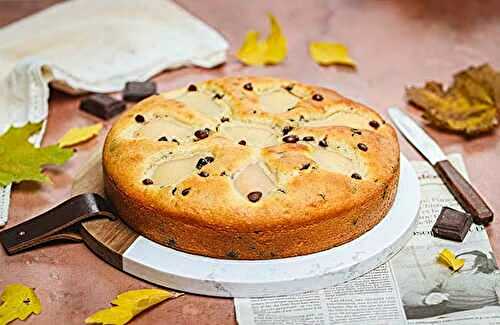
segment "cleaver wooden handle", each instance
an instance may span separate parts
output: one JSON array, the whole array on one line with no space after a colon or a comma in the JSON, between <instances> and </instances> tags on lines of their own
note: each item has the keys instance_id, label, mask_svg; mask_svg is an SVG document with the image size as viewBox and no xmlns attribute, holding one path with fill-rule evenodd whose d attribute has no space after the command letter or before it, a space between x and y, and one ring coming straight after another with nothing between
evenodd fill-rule
<instances>
[{"instance_id":1,"label":"cleaver wooden handle","mask_svg":"<svg viewBox=\"0 0 500 325\"><path fill-rule=\"evenodd\" d=\"M80 226L81 221L91 218L98 217L105 217L114 219L115 217L111 208L107 201L99 195L94 193L86 193L71 198L50 210L40 215L6 230L0 232L0 241L8 255L14 254L49 241L58 240L62 240L81 241Z\"/></svg>"},{"instance_id":2,"label":"cleaver wooden handle","mask_svg":"<svg viewBox=\"0 0 500 325\"><path fill-rule=\"evenodd\" d=\"M488 206L476 190L472 186L453 166L448 160L444 160L437 162L434 166L434 168L447 187L465 211L471 214L475 223L485 225L492 221L494 215L492 210Z\"/></svg>"}]
</instances>

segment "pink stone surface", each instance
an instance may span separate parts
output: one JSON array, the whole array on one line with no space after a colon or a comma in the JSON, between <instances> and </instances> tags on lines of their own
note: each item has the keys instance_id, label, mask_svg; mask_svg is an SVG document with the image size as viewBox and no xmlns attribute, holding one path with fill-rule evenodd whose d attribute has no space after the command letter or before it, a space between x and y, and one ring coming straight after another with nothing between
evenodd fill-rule
<instances>
[{"instance_id":1,"label":"pink stone surface","mask_svg":"<svg viewBox=\"0 0 500 325\"><path fill-rule=\"evenodd\" d=\"M404 88L409 85L421 85L427 80L450 81L453 73L468 66L488 62L500 70L500 1L409 1L228 1L219 0L207 1L183 0L178 3L221 32L229 41L231 48L226 64L215 69L186 68L165 72L155 78L161 91L183 86L191 82L228 75L272 75L333 88L346 95L370 105L385 115L387 107L393 105L405 107ZM85 318L97 310L109 306L109 302L122 291L154 286L119 271L99 259L82 244L57 244L9 257L0 249L0 289L9 283L20 282L35 288L44 308L41 315L30 317L26 324L81 324ZM80 146L74 158L64 166L46 170L53 184L39 184L27 182L14 186L8 228L46 210L69 197L71 184L79 168L83 165L97 143L104 140L105 131L98 138ZM499 131L473 140L465 140L459 136L428 129L447 153L458 152L463 154L473 183L495 211L500 211L500 182L498 163L500 156ZM235 324L234 309L231 299L212 298L186 294L182 297L162 304L137 317L131 324ZM285 63L271 67L246 67L236 61L234 54L249 29L256 29L266 33L268 28L266 12L272 12L280 21L289 43L289 53ZM98 120L78 110L78 98L53 91L50 100L50 114L44 144L52 144L70 128L94 123ZM323 40L341 42L348 46L352 56L358 63L357 69L317 66L308 56L308 41ZM44 8L57 1L5 1L1 2L0 27ZM500 257L500 218L487 228L496 254ZM401 150L411 159L420 159L417 153L401 138ZM419 112L412 108L411 113L417 118ZM112 122L105 123L108 130Z\"/></svg>"}]
</instances>

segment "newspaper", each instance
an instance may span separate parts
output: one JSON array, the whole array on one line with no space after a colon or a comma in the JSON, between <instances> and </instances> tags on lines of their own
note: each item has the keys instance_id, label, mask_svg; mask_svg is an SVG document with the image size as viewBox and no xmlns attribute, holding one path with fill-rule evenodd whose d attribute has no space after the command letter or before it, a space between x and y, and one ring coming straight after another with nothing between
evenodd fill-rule
<instances>
[{"instance_id":1,"label":"newspaper","mask_svg":"<svg viewBox=\"0 0 500 325\"><path fill-rule=\"evenodd\" d=\"M240 325L273 325L277 324L298 325L356 324L371 325L414 324L456 324L463 325L500 324L500 271L497 266L484 226L473 225L462 244L433 237L431 233L431 229L442 207L447 206L462 210L428 163L421 161L411 162L417 173L421 186L422 200L414 236L398 254L388 262L360 277L345 283L324 289L291 296L246 299L238 298L234 300L237 320ZM457 272L452 272L446 267L435 260L442 248L449 248L465 261L464 267ZM467 177L462 155L455 154L448 156L450 160L463 175Z\"/></svg>"}]
</instances>

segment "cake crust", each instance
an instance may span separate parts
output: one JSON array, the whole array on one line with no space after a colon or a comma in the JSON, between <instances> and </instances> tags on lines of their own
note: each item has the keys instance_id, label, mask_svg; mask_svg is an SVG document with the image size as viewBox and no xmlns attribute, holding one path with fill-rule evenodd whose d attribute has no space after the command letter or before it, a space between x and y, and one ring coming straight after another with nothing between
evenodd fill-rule
<instances>
[{"instance_id":1,"label":"cake crust","mask_svg":"<svg viewBox=\"0 0 500 325\"><path fill-rule=\"evenodd\" d=\"M139 233L161 244L190 253L220 258L247 259L267 259L303 255L331 248L354 239L375 226L386 214L393 202L399 177L399 148L395 131L374 111L331 90L282 79L262 77L226 77L192 85L143 100L121 116L107 136L103 154L105 190L121 218Z\"/></svg>"}]
</instances>

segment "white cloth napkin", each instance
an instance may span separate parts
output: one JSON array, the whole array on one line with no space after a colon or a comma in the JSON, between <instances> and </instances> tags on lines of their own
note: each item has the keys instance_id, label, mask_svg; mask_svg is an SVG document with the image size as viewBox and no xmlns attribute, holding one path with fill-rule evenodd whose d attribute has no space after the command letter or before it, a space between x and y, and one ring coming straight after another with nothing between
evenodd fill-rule
<instances>
[{"instance_id":1,"label":"white cloth napkin","mask_svg":"<svg viewBox=\"0 0 500 325\"><path fill-rule=\"evenodd\" d=\"M208 68L215 66L225 61L228 44L220 34L169 0L76 0L60 4L15 23L0 29L0 135L11 126L22 126L29 122L39 122L47 119L49 90L48 83L52 81L53 85L70 93L83 91L106 92L121 90L126 81L143 81L167 68L174 68L186 65L195 65ZM7 222L10 187L0 188L0 227ZM35 145L39 145L45 128L32 139Z\"/></svg>"}]
</instances>

